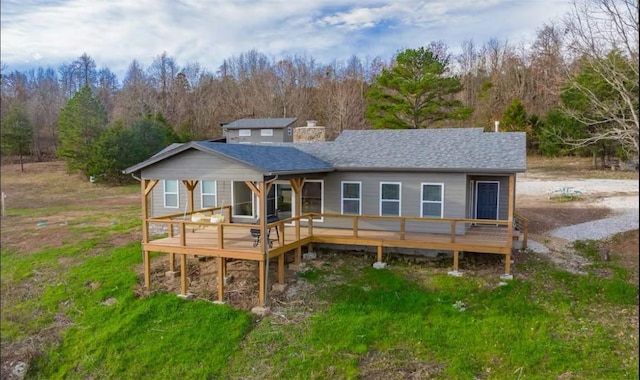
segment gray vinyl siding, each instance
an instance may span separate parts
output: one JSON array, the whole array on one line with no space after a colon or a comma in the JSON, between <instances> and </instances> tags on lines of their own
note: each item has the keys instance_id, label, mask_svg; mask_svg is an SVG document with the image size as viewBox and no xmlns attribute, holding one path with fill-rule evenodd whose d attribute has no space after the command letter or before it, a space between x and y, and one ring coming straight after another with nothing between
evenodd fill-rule
<instances>
[{"instance_id":1,"label":"gray vinyl siding","mask_svg":"<svg viewBox=\"0 0 640 380\"><path fill-rule=\"evenodd\" d=\"M380 215L380 182L401 182L401 216L419 217L421 206L421 183L442 183L444 187L444 201L443 218L464 218L466 214L466 175L461 173L370 172L335 172L327 175L325 179L324 207L325 213L341 214L341 181L361 182L361 215ZM407 232L431 232L446 233L450 231L450 225L446 223L429 223L407 222L406 227ZM400 222L364 220L358 225L364 228L377 229L381 230L390 229L397 230ZM352 218L325 218L324 222L317 224L323 226L339 228L352 228ZM461 224L456 232L463 233L464 228Z\"/></svg>"},{"instance_id":2,"label":"gray vinyl siding","mask_svg":"<svg viewBox=\"0 0 640 380\"><path fill-rule=\"evenodd\" d=\"M239 136L239 129L229 129L226 134L228 143L272 143L293 142L293 132L289 136L286 128L264 128L273 130L273 136L261 136L261 128L245 128L251 130L251 136Z\"/></svg>"},{"instance_id":3,"label":"gray vinyl siding","mask_svg":"<svg viewBox=\"0 0 640 380\"><path fill-rule=\"evenodd\" d=\"M156 179L160 180L153 190L151 197L151 216L158 216L179 213L184 213L188 198L188 191L181 180L210 180L217 181L217 205L231 205L231 181L259 181L263 179L262 174L236 162L222 157L218 157L195 150L185 152L169 160L163 161L142 170L142 179ZM179 208L164 208L164 188L163 179L172 180L178 180ZM196 210L201 209L200 182L194 191L194 206Z\"/></svg>"},{"instance_id":4,"label":"gray vinyl siding","mask_svg":"<svg viewBox=\"0 0 640 380\"><path fill-rule=\"evenodd\" d=\"M244 181L249 180L254 181L258 181L262 180L262 174L239 163L221 156L217 157L213 155L201 152L197 150L189 150L168 160L161 161L142 170L141 175L143 179L168 179L191 180L197 179L212 180L229 180Z\"/></svg>"}]
</instances>

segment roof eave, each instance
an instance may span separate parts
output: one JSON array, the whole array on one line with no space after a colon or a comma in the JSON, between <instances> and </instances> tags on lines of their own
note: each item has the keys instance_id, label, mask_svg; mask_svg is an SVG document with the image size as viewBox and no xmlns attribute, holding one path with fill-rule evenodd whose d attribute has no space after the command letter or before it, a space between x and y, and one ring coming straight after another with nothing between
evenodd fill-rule
<instances>
[{"instance_id":1,"label":"roof eave","mask_svg":"<svg viewBox=\"0 0 640 380\"><path fill-rule=\"evenodd\" d=\"M483 173L487 172L498 173L518 173L525 172L527 168L434 168L424 167L420 168L412 167L360 167L336 166L335 171L365 171L370 172L374 171L391 172L403 171L410 172L445 172L468 173Z\"/></svg>"},{"instance_id":2,"label":"roof eave","mask_svg":"<svg viewBox=\"0 0 640 380\"><path fill-rule=\"evenodd\" d=\"M329 168L325 169L320 169L300 170L278 171L266 172L262 174L266 176L287 175L293 175L308 174L323 173L327 173L331 172L335 170L334 168Z\"/></svg>"}]
</instances>

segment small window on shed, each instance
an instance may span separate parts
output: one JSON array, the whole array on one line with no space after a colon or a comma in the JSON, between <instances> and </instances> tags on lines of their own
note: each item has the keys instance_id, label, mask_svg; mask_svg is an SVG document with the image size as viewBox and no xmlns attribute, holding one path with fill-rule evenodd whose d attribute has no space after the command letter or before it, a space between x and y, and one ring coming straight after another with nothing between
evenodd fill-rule
<instances>
[{"instance_id":1,"label":"small window on shed","mask_svg":"<svg viewBox=\"0 0 640 380\"><path fill-rule=\"evenodd\" d=\"M251 129L239 129L239 136L242 137L250 137L251 135Z\"/></svg>"},{"instance_id":2,"label":"small window on shed","mask_svg":"<svg viewBox=\"0 0 640 380\"><path fill-rule=\"evenodd\" d=\"M288 127L287 130L288 137L289 136L293 135L292 134L292 127Z\"/></svg>"},{"instance_id":3,"label":"small window on shed","mask_svg":"<svg viewBox=\"0 0 640 380\"><path fill-rule=\"evenodd\" d=\"M273 129L261 129L261 136L273 136Z\"/></svg>"}]
</instances>

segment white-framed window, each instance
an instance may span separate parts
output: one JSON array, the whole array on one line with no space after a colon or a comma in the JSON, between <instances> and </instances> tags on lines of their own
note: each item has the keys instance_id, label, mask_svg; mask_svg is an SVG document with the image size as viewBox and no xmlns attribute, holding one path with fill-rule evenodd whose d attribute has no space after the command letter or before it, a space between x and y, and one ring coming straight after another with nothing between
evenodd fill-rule
<instances>
[{"instance_id":1,"label":"white-framed window","mask_svg":"<svg viewBox=\"0 0 640 380\"><path fill-rule=\"evenodd\" d=\"M443 218L444 193L444 184L440 183L421 183L421 209L420 216L424 217Z\"/></svg>"},{"instance_id":2,"label":"white-framed window","mask_svg":"<svg viewBox=\"0 0 640 380\"><path fill-rule=\"evenodd\" d=\"M341 181L341 214L350 214L361 215L361 182L357 181Z\"/></svg>"},{"instance_id":3,"label":"white-framed window","mask_svg":"<svg viewBox=\"0 0 640 380\"><path fill-rule=\"evenodd\" d=\"M179 208L179 189L178 180L163 180L163 190L164 208Z\"/></svg>"},{"instance_id":4,"label":"white-framed window","mask_svg":"<svg viewBox=\"0 0 640 380\"><path fill-rule=\"evenodd\" d=\"M301 192L301 214L310 213L318 213L322 214L324 211L324 180L305 180ZM323 218L314 218L313 221L323 221Z\"/></svg>"},{"instance_id":5,"label":"white-framed window","mask_svg":"<svg viewBox=\"0 0 640 380\"><path fill-rule=\"evenodd\" d=\"M273 129L261 129L260 131L260 135L263 136L273 136Z\"/></svg>"},{"instance_id":6,"label":"white-framed window","mask_svg":"<svg viewBox=\"0 0 640 380\"><path fill-rule=\"evenodd\" d=\"M401 216L401 182L380 182L380 216Z\"/></svg>"},{"instance_id":7,"label":"white-framed window","mask_svg":"<svg viewBox=\"0 0 640 380\"><path fill-rule=\"evenodd\" d=\"M255 197L251 189L247 186L245 182L232 182L232 206L233 216L238 216L255 217Z\"/></svg>"},{"instance_id":8,"label":"white-framed window","mask_svg":"<svg viewBox=\"0 0 640 380\"><path fill-rule=\"evenodd\" d=\"M251 129L239 129L239 136L242 137L250 137L251 135Z\"/></svg>"},{"instance_id":9,"label":"white-framed window","mask_svg":"<svg viewBox=\"0 0 640 380\"><path fill-rule=\"evenodd\" d=\"M216 181L203 180L201 183L201 208L209 208L217 206L217 185Z\"/></svg>"}]
</instances>

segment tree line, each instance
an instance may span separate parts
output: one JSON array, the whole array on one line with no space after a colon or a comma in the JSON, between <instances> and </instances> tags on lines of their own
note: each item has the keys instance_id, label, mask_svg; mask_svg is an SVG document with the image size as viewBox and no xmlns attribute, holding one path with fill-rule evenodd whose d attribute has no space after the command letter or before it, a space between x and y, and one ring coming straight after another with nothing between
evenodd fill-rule
<instances>
[{"instance_id":1,"label":"tree line","mask_svg":"<svg viewBox=\"0 0 640 380\"><path fill-rule=\"evenodd\" d=\"M526 131L529 152L550 155L577 154L599 156L602 163L609 156L638 159L638 0L576 0L562 22L545 24L538 29L535 40L529 44L492 39L478 45L471 39L465 41L459 54L452 54L444 43L436 41L419 48L400 51L389 61L352 56L349 60L321 63L308 55L292 55L274 61L256 49L228 58L213 72L196 62L182 66L164 51L147 68L133 59L121 83L109 68L98 69L95 61L85 53L76 59L57 68L37 68L25 72L1 70L2 155L30 156L37 160L64 158L69 169L110 180L122 180L118 174L123 167L142 161L171 143L222 136L221 123L247 117L297 117L301 123L312 118L326 127L328 139L333 139L346 129L393 128L483 127L490 131L498 120L502 131Z\"/></svg>"}]
</instances>

